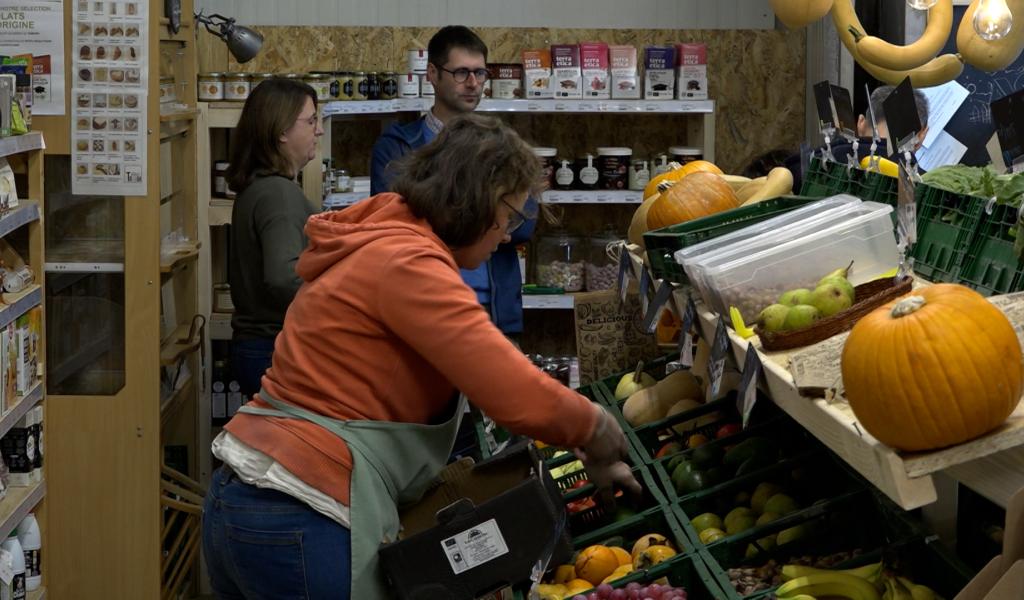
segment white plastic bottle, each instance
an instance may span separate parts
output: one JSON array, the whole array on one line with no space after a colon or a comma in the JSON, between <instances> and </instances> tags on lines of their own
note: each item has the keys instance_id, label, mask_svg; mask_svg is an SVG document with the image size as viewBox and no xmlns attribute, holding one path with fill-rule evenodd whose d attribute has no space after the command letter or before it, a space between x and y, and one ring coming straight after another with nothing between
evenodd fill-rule
<instances>
[{"instance_id":1,"label":"white plastic bottle","mask_svg":"<svg viewBox=\"0 0 1024 600\"><path fill-rule=\"evenodd\" d=\"M26 596L26 584L25 561L23 550L17 536L17 530L11 532L10 536L6 539L0 547L10 553L12 557L12 568L14 575L11 587L12 591L11 600L25 600Z\"/></svg>"},{"instance_id":2,"label":"white plastic bottle","mask_svg":"<svg viewBox=\"0 0 1024 600\"><path fill-rule=\"evenodd\" d=\"M18 540L23 550L25 566L25 591L33 591L39 588L41 584L41 536L38 523L33 513L29 513L17 527L18 535Z\"/></svg>"}]
</instances>

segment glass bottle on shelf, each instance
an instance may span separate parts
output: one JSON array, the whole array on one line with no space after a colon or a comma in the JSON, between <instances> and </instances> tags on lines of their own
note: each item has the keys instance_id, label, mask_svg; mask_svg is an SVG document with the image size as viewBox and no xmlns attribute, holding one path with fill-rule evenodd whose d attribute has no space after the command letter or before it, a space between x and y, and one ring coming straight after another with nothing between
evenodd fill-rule
<instances>
[{"instance_id":1,"label":"glass bottle on shelf","mask_svg":"<svg viewBox=\"0 0 1024 600\"><path fill-rule=\"evenodd\" d=\"M564 231L556 231L550 234L539 236L537 243L536 256L537 282L540 286L547 287L560 288L567 292L575 292L582 291L584 287L584 265L583 248L580 237L568 233Z\"/></svg>"}]
</instances>

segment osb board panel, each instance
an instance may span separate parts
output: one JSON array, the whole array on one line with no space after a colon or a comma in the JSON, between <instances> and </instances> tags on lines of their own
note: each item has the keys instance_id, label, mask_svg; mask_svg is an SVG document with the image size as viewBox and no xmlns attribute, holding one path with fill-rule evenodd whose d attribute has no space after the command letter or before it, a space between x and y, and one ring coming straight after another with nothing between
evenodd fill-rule
<instances>
[{"instance_id":1,"label":"osb board panel","mask_svg":"<svg viewBox=\"0 0 1024 600\"><path fill-rule=\"evenodd\" d=\"M615 44L650 45L682 41L705 42L708 46L710 96L719 102L716 123L717 162L728 171L739 171L751 158L774 148L797 149L803 135L806 40L803 32L748 30L608 30L525 28L519 29L481 28L476 31L489 47L491 62L518 62L522 48L595 39ZM256 27L266 37L262 53L242 66L230 59L222 42L210 35L199 35L200 71L296 72L349 69L380 70L404 70L406 50L425 46L436 28L396 27L276 27ZM627 144L644 153L685 142L685 117L587 117L514 115L513 122L525 137L557 147L573 155L601 143ZM357 175L366 174L368 152L380 124L349 127L333 136L337 160Z\"/></svg>"}]
</instances>

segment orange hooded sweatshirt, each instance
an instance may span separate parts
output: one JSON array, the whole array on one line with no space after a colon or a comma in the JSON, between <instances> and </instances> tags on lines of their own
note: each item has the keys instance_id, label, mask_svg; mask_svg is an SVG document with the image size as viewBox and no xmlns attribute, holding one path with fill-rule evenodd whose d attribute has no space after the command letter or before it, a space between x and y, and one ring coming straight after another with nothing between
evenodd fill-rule
<instances>
[{"instance_id":1,"label":"orange hooded sweatshirt","mask_svg":"<svg viewBox=\"0 0 1024 600\"><path fill-rule=\"evenodd\" d=\"M451 252L424 220L415 218L401 196L385 192L342 211L311 216L304 230L310 243L296 265L303 284L287 312L282 330L276 339L272 367L263 375L262 387L273 397L335 419L428 423L440 420L457 388L499 424L512 431L563 446L579 446L588 441L598 419L590 401L541 372L493 325L471 289L463 283ZM271 457L308 484L348 506L352 459L346 444L339 437L308 421L238 414L225 427L238 439ZM253 406L267 406L254 398Z\"/></svg>"}]
</instances>

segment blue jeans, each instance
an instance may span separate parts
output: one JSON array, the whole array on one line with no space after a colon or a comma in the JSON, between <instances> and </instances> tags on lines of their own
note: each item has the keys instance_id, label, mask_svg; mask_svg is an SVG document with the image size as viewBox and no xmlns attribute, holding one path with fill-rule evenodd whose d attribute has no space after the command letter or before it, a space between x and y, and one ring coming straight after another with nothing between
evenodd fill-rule
<instances>
[{"instance_id":1,"label":"blue jeans","mask_svg":"<svg viewBox=\"0 0 1024 600\"><path fill-rule=\"evenodd\" d=\"M254 339L232 340L231 347L231 369L234 379L238 382L245 401L247 401L260 390L262 375L271 365L275 339L259 338Z\"/></svg>"},{"instance_id":2,"label":"blue jeans","mask_svg":"<svg viewBox=\"0 0 1024 600\"><path fill-rule=\"evenodd\" d=\"M202 529L203 550L213 590L219 600L349 600L351 584L350 530L287 494L246 484L231 470L223 466L215 471L204 505Z\"/></svg>"}]
</instances>

